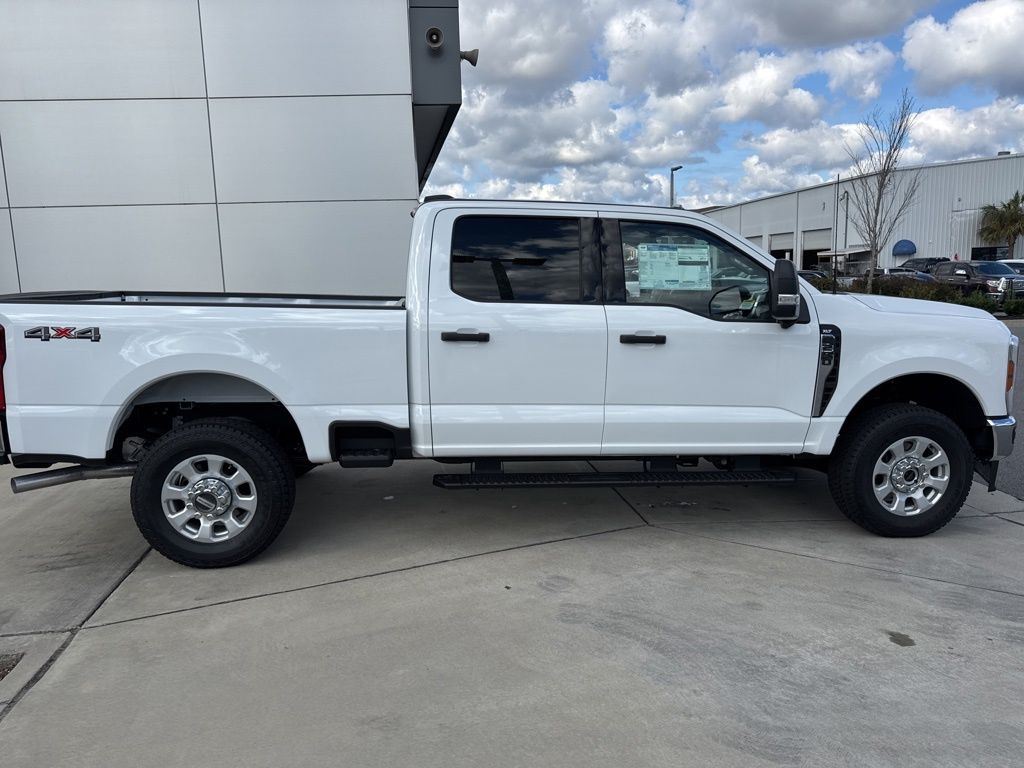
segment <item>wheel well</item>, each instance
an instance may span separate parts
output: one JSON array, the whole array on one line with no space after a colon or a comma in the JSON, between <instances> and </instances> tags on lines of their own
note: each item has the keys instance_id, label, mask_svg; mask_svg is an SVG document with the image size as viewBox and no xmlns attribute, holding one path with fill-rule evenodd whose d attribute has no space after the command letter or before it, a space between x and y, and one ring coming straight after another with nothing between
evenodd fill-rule
<instances>
[{"instance_id":1,"label":"wheel well","mask_svg":"<svg viewBox=\"0 0 1024 768\"><path fill-rule=\"evenodd\" d=\"M977 453L982 456L991 450L992 434L986 427L986 418L979 400L967 386L958 380L939 374L911 374L889 380L869 391L854 407L845 421L850 423L863 412L871 408L890 403L912 403L938 411L954 421L963 431Z\"/></svg>"},{"instance_id":2,"label":"wheel well","mask_svg":"<svg viewBox=\"0 0 1024 768\"><path fill-rule=\"evenodd\" d=\"M107 458L117 462L138 460L139 452L171 429L194 420L211 417L244 419L261 427L273 436L290 457L304 460L307 456L299 428L288 410L274 395L253 382L226 374L206 373L191 373L164 379L149 385L132 399L115 433Z\"/></svg>"}]
</instances>

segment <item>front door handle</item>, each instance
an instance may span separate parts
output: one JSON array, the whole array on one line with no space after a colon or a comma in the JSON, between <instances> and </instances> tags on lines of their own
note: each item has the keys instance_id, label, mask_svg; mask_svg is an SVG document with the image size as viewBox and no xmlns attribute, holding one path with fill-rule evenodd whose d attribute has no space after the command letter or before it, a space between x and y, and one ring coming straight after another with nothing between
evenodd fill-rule
<instances>
[{"instance_id":1,"label":"front door handle","mask_svg":"<svg viewBox=\"0 0 1024 768\"><path fill-rule=\"evenodd\" d=\"M665 335L659 334L648 335L644 334L622 334L620 337L620 343L625 344L649 344L662 345L666 344L667 339Z\"/></svg>"},{"instance_id":2,"label":"front door handle","mask_svg":"<svg viewBox=\"0 0 1024 768\"><path fill-rule=\"evenodd\" d=\"M442 332L441 337L442 341L447 342L489 342L490 338L490 334L486 332L468 332L457 331L453 332Z\"/></svg>"}]
</instances>

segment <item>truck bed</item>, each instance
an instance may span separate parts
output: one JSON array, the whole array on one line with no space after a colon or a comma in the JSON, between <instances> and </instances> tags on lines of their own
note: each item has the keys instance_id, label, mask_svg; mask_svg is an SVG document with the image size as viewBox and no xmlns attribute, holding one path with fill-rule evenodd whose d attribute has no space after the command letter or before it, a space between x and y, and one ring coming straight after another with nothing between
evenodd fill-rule
<instances>
[{"instance_id":1,"label":"truck bed","mask_svg":"<svg viewBox=\"0 0 1024 768\"><path fill-rule=\"evenodd\" d=\"M23 294L0 297L0 323L6 335L7 361L4 370L7 405L5 418L11 454L62 455L101 460L114 446L116 430L137 403L181 403L230 401L283 404L301 433L309 458L315 462L331 461L330 425L337 422L377 423L405 429L409 422L405 299L398 297L313 296L151 292L84 291Z\"/></svg>"}]
</instances>

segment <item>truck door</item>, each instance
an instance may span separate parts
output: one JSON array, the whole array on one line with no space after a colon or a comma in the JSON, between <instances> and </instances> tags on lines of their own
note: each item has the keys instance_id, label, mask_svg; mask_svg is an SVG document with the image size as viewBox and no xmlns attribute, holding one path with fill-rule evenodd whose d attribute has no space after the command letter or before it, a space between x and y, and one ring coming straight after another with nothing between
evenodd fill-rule
<instances>
[{"instance_id":1,"label":"truck door","mask_svg":"<svg viewBox=\"0 0 1024 768\"><path fill-rule=\"evenodd\" d=\"M819 335L813 307L809 307L809 321L783 328L769 316L769 268L727 235L695 220L691 223L668 223L639 215L629 220L602 220L608 326L608 374L603 454L635 454L645 450L665 454L800 453L809 427L817 366Z\"/></svg>"},{"instance_id":2,"label":"truck door","mask_svg":"<svg viewBox=\"0 0 1024 768\"><path fill-rule=\"evenodd\" d=\"M607 337L596 235L596 212L590 211L509 208L444 209L435 220L429 279L428 320L429 392L434 455L440 457L594 455L600 451L603 422Z\"/></svg>"}]
</instances>

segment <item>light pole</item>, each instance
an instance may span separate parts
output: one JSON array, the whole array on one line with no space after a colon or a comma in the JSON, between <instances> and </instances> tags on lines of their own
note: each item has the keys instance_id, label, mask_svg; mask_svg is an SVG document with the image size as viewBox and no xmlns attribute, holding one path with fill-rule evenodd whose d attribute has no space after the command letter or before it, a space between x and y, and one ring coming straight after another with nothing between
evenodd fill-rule
<instances>
[{"instance_id":1,"label":"light pole","mask_svg":"<svg viewBox=\"0 0 1024 768\"><path fill-rule=\"evenodd\" d=\"M677 165L670 168L670 208L675 208L675 173L683 167L682 165Z\"/></svg>"}]
</instances>

